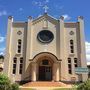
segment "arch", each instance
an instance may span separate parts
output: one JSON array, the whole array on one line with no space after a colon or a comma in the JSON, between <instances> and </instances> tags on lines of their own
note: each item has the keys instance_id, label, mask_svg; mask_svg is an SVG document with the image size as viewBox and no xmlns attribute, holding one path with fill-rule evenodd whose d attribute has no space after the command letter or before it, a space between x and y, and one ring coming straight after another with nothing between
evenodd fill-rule
<instances>
[{"instance_id":1,"label":"arch","mask_svg":"<svg viewBox=\"0 0 90 90\"><path fill-rule=\"evenodd\" d=\"M59 66L60 62L59 64L60 59L59 61L58 58L54 55L52 53L46 52L42 52L38 54L33 58L33 59L31 63L32 65L32 79L30 80L34 81L38 81L36 80L43 81L53 81L51 80L59 81ZM47 65L43 65L41 64L40 66L40 63L44 60L48 60L47 61L51 63ZM57 70L57 74L56 72Z\"/></svg>"},{"instance_id":2,"label":"arch","mask_svg":"<svg viewBox=\"0 0 90 90\"><path fill-rule=\"evenodd\" d=\"M43 58L43 57L47 58L54 61L50 61L52 62L58 62L59 61L57 57L53 54L48 52L42 52L34 56L33 61L34 62L38 62L38 60L41 61L39 60Z\"/></svg>"}]
</instances>

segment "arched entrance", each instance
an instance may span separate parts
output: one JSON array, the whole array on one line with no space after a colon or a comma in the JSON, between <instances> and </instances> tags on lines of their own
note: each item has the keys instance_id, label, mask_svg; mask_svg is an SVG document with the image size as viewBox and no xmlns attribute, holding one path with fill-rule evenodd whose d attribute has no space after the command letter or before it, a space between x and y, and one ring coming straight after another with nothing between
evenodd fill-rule
<instances>
[{"instance_id":1,"label":"arched entrance","mask_svg":"<svg viewBox=\"0 0 90 90\"><path fill-rule=\"evenodd\" d=\"M51 80L55 81L59 81L60 79L60 61L58 61L57 57L50 53L44 52L45 53L40 53L33 58L32 65L32 73L31 77L32 75L31 80L34 81L53 81Z\"/></svg>"},{"instance_id":2,"label":"arched entrance","mask_svg":"<svg viewBox=\"0 0 90 90\"><path fill-rule=\"evenodd\" d=\"M53 64L47 59L43 59L41 62L40 60L38 72L39 73L38 78L39 81L51 81L52 79L52 66Z\"/></svg>"}]
</instances>

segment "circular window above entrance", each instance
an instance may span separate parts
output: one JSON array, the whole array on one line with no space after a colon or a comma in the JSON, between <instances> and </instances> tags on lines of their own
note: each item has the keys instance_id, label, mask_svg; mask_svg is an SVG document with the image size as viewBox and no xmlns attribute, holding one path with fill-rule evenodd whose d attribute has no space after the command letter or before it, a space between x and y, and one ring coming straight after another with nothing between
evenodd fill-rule
<instances>
[{"instance_id":1,"label":"circular window above entrance","mask_svg":"<svg viewBox=\"0 0 90 90\"><path fill-rule=\"evenodd\" d=\"M43 30L39 32L37 36L38 40L43 43L50 43L54 38L54 36L52 32L48 30Z\"/></svg>"}]
</instances>

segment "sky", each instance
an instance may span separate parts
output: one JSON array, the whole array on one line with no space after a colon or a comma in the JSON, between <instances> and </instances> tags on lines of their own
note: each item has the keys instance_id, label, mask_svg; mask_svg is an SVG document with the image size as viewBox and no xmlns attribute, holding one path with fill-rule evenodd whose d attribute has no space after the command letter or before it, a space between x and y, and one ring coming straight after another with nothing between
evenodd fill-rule
<instances>
[{"instance_id":1,"label":"sky","mask_svg":"<svg viewBox=\"0 0 90 90\"><path fill-rule=\"evenodd\" d=\"M4 54L5 53L6 43L6 38L7 28L7 24L8 16L11 15L14 17L14 21L27 21L28 17L29 16L33 16L31 17L35 18L43 14L45 11L44 7L46 6L48 7L47 10L48 14L49 14L54 17L58 19L61 15L64 16L65 21L75 21L75 22L77 21L77 17L79 16L83 16L85 21L85 39L86 51L86 55L87 61L90 61L90 29L89 31L90 25L89 26L90 22L90 0L0 0L0 54Z\"/></svg>"}]
</instances>

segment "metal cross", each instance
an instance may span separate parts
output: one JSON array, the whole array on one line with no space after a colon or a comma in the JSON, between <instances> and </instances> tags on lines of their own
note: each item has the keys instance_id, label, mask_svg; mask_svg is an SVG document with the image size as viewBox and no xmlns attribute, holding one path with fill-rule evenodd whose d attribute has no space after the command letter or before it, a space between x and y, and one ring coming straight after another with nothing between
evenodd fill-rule
<instances>
[{"instance_id":1,"label":"metal cross","mask_svg":"<svg viewBox=\"0 0 90 90\"><path fill-rule=\"evenodd\" d=\"M47 10L50 8L46 5L42 8L46 11L44 12L47 13Z\"/></svg>"}]
</instances>

